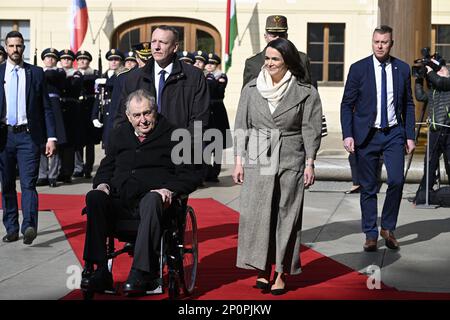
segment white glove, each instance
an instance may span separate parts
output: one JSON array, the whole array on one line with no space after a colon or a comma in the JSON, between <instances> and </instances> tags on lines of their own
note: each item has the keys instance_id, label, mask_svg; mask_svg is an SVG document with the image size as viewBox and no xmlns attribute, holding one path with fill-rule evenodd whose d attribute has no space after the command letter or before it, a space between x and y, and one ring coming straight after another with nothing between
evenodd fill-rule
<instances>
[{"instance_id":1,"label":"white glove","mask_svg":"<svg viewBox=\"0 0 450 320\"><path fill-rule=\"evenodd\" d=\"M93 122L94 127L98 128L102 128L103 126L103 124L97 119L95 119L91 122Z\"/></svg>"}]
</instances>

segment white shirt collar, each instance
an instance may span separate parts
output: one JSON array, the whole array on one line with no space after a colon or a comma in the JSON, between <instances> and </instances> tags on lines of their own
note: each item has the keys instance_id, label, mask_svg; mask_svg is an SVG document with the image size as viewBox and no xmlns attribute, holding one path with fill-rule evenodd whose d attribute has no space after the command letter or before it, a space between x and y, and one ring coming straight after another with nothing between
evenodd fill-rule
<instances>
[{"instance_id":1,"label":"white shirt collar","mask_svg":"<svg viewBox=\"0 0 450 320\"><path fill-rule=\"evenodd\" d=\"M156 61L154 62L155 66L154 64L155 74L158 75L159 75L160 71L163 70L163 68L160 67ZM166 67L165 66L164 70L167 72L167 75L170 75L172 71L173 67L173 62L171 63Z\"/></svg>"},{"instance_id":2,"label":"white shirt collar","mask_svg":"<svg viewBox=\"0 0 450 320\"><path fill-rule=\"evenodd\" d=\"M12 64L7 58L6 63L6 74L12 71L12 70L16 65ZM19 68L23 68L23 61L18 65L16 66L19 66Z\"/></svg>"},{"instance_id":3,"label":"white shirt collar","mask_svg":"<svg viewBox=\"0 0 450 320\"><path fill-rule=\"evenodd\" d=\"M381 66L381 62L374 56L376 55L373 55L373 62L375 66ZM388 58L385 62L387 67L391 62L391 58L389 56Z\"/></svg>"}]
</instances>

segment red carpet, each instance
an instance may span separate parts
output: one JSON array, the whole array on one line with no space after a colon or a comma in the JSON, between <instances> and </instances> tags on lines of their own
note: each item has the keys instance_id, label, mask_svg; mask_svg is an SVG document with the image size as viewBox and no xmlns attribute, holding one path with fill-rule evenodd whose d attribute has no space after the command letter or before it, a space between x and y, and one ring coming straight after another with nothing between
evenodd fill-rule
<instances>
[{"instance_id":1,"label":"red carpet","mask_svg":"<svg viewBox=\"0 0 450 320\"><path fill-rule=\"evenodd\" d=\"M266 300L282 299L297 300L322 299L368 299L372 300L385 299L450 299L450 293L424 293L399 291L393 288L382 285L382 290L368 290L366 286L367 277L307 247L303 247L301 252L303 273L297 276L288 277L290 291L283 296L275 297L270 294L261 294L259 290L253 288L256 272L235 268L237 242L238 214L233 210L212 199L191 199L190 204L195 210L198 222L199 262L197 285L192 299L243 299ZM81 262L84 243L85 217L79 214L84 205L84 196L76 195L50 195L40 194L40 210L53 210L75 253ZM131 258L126 255L121 255L115 262L113 272L115 282L125 282L131 263ZM75 290L62 299L82 299L81 290ZM122 296L96 295L96 299L126 299ZM157 296L143 297L139 299L167 299L167 294Z\"/></svg>"}]
</instances>

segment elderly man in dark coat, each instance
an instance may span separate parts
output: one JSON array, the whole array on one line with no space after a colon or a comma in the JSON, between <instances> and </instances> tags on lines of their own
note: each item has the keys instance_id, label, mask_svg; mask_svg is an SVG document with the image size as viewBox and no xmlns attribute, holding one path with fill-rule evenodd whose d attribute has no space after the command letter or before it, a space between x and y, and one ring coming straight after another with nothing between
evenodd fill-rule
<instances>
[{"instance_id":1,"label":"elderly man in dark coat","mask_svg":"<svg viewBox=\"0 0 450 320\"><path fill-rule=\"evenodd\" d=\"M144 90L138 90L129 95L126 104L126 114L129 121L114 129L111 134L111 143L94 179L93 190L86 195L87 215L88 213L85 245L83 258L87 264L98 266L92 274L84 273L81 288L95 292L102 292L112 288L113 282L112 276L107 267L106 237L117 216L139 216L140 221L135 244L133 263L129 276L123 287L125 293L141 293L152 289L153 279L157 278L160 240L162 233L163 209L170 207L173 193L188 194L195 190L199 182L191 165L175 165L171 159L171 152L175 142L171 141L171 135L174 129L163 116L157 114L155 98Z\"/></svg>"}]
</instances>

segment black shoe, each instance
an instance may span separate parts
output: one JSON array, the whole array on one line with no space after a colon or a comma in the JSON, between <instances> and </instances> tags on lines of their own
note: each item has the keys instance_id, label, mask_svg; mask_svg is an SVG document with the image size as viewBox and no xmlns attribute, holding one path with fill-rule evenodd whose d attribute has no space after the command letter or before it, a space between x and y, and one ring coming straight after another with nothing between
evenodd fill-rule
<instances>
[{"instance_id":1,"label":"black shoe","mask_svg":"<svg viewBox=\"0 0 450 320\"><path fill-rule=\"evenodd\" d=\"M24 231L23 243L29 245L33 242L37 235L35 228L31 227L29 227Z\"/></svg>"},{"instance_id":2,"label":"black shoe","mask_svg":"<svg viewBox=\"0 0 450 320\"><path fill-rule=\"evenodd\" d=\"M270 289L270 284L268 281L267 283L259 280L256 280L255 288L259 289L266 290L266 291Z\"/></svg>"},{"instance_id":3,"label":"black shoe","mask_svg":"<svg viewBox=\"0 0 450 320\"><path fill-rule=\"evenodd\" d=\"M72 177L77 178L83 177L83 173L81 172L74 172L72 176Z\"/></svg>"},{"instance_id":4,"label":"black shoe","mask_svg":"<svg viewBox=\"0 0 450 320\"><path fill-rule=\"evenodd\" d=\"M113 291L113 277L111 272L107 269L97 269L92 273L83 271L82 280L80 286L83 290L94 292L98 292L102 293L106 291Z\"/></svg>"},{"instance_id":5,"label":"black shoe","mask_svg":"<svg viewBox=\"0 0 450 320\"><path fill-rule=\"evenodd\" d=\"M56 187L57 187L57 183L56 179L49 179L49 186L53 188Z\"/></svg>"},{"instance_id":6,"label":"black shoe","mask_svg":"<svg viewBox=\"0 0 450 320\"><path fill-rule=\"evenodd\" d=\"M18 240L19 239L19 235L18 232L14 232L16 233L11 233L6 235L2 238L3 242L9 243L10 242L14 242Z\"/></svg>"},{"instance_id":7,"label":"black shoe","mask_svg":"<svg viewBox=\"0 0 450 320\"><path fill-rule=\"evenodd\" d=\"M123 286L123 290L124 294L129 295L141 295L146 293L146 291L151 291L155 289L158 285L157 281L155 281L157 277L156 274L152 274L148 272L146 272L133 268L132 268L126 281Z\"/></svg>"},{"instance_id":8,"label":"black shoe","mask_svg":"<svg viewBox=\"0 0 450 320\"><path fill-rule=\"evenodd\" d=\"M46 178L39 178L36 183L36 186L47 186L49 184L49 180Z\"/></svg>"}]
</instances>

